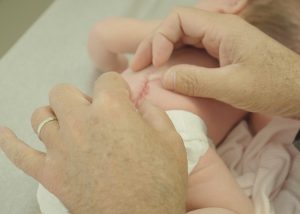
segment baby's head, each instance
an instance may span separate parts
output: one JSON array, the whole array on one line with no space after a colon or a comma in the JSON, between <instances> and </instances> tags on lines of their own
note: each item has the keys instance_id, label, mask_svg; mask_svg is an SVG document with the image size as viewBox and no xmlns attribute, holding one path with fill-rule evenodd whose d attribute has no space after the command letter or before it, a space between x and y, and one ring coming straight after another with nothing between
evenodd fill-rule
<instances>
[{"instance_id":1,"label":"baby's head","mask_svg":"<svg viewBox=\"0 0 300 214\"><path fill-rule=\"evenodd\" d=\"M205 10L218 12L225 13L235 14L239 15L252 24L287 47L299 53L300 53L300 7L300 0L230 0L199 0L196 6L201 9Z\"/></svg>"}]
</instances>

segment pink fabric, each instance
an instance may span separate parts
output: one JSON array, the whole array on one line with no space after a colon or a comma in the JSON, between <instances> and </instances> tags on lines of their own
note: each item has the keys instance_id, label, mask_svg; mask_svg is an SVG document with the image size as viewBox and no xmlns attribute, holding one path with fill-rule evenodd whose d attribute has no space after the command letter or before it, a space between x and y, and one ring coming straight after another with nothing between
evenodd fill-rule
<instances>
[{"instance_id":1,"label":"pink fabric","mask_svg":"<svg viewBox=\"0 0 300 214\"><path fill-rule=\"evenodd\" d=\"M270 123L255 136L252 136L246 122L241 122L229 135L222 145L218 147L217 151L225 162L246 194L251 197L255 206L256 214L271 214L276 213L280 214L284 213L293 214L300 213L300 153L292 144L297 132L300 127L300 121L278 118L274 118Z\"/></svg>"}]
</instances>

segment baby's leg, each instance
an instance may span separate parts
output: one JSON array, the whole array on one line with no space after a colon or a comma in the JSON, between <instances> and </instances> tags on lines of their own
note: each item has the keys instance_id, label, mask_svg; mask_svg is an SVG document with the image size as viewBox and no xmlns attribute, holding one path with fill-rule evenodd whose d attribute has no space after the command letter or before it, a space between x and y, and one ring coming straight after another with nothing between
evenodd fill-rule
<instances>
[{"instance_id":1,"label":"baby's leg","mask_svg":"<svg viewBox=\"0 0 300 214\"><path fill-rule=\"evenodd\" d=\"M213 148L209 148L207 152L200 160L194 169L189 176L188 185L187 207L188 211L195 210L203 208L213 208L211 207L220 208L226 209L237 212L235 213L251 214L254 212L252 203L243 192L236 182L228 169L224 163Z\"/></svg>"},{"instance_id":2,"label":"baby's leg","mask_svg":"<svg viewBox=\"0 0 300 214\"><path fill-rule=\"evenodd\" d=\"M252 213L252 206L250 201L238 186L233 177L223 162L214 150L214 146L210 144L209 140L207 137L207 128L203 120L196 115L190 112L179 110L166 111L168 115L177 131L182 138L187 154L189 177L187 201L187 211L199 210L199 213L228 213L228 211L234 211L238 213L248 214ZM205 208L209 208L211 210L206 212ZM224 210L224 212L219 212L220 210Z\"/></svg>"},{"instance_id":3,"label":"baby's leg","mask_svg":"<svg viewBox=\"0 0 300 214\"><path fill-rule=\"evenodd\" d=\"M133 19L125 18L110 18L96 24L90 33L88 45L88 48L91 58L99 70L108 71L116 71L120 72L124 70L127 66L127 58L122 54L129 53L134 53L139 43L159 25L160 21L141 21Z\"/></svg>"}]
</instances>

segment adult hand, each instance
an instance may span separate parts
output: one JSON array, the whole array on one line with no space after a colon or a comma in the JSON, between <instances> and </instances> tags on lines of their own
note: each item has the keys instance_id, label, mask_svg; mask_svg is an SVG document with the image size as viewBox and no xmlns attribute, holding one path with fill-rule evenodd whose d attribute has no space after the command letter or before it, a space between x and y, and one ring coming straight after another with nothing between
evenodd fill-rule
<instances>
[{"instance_id":1,"label":"adult hand","mask_svg":"<svg viewBox=\"0 0 300 214\"><path fill-rule=\"evenodd\" d=\"M71 86L63 85L54 88L50 94L50 107L40 108L33 114L32 121L33 127L36 131L39 123L47 118L55 116L59 120L47 123L41 131L40 137L47 149L47 153L42 153L32 149L20 140L7 128L2 128L0 132L0 146L9 158L21 169L36 179L59 198L72 213L184 213L187 175L185 150L180 137L176 132L170 120L164 112L146 102L141 104L138 108L138 113L131 101L128 85L118 74L108 73L103 75L97 80L92 101L77 89Z\"/></svg>"},{"instance_id":2,"label":"adult hand","mask_svg":"<svg viewBox=\"0 0 300 214\"><path fill-rule=\"evenodd\" d=\"M190 8L178 8L171 13L154 33L143 41L138 48L131 65L133 70L139 70L152 63L156 66L164 64L169 58L175 48L185 45L191 45L198 48L205 48L208 53L219 60L220 64L220 68L215 68L211 69L188 65L181 65L170 68L163 78L163 84L165 88L187 95L201 97L213 98L251 112L258 112L276 115L300 118L300 59L299 55L286 48L237 16L225 14L212 13Z\"/></svg>"}]
</instances>

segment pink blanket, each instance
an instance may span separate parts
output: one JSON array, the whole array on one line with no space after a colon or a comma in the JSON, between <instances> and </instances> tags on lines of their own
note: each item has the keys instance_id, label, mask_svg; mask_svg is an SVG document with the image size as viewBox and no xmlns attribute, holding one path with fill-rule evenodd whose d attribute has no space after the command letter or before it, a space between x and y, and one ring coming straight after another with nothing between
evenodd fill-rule
<instances>
[{"instance_id":1,"label":"pink blanket","mask_svg":"<svg viewBox=\"0 0 300 214\"><path fill-rule=\"evenodd\" d=\"M252 200L255 206L256 214L295 214L300 213L300 152L296 149L292 143L300 127L300 121L278 118L274 118L269 125L259 132L256 136L252 136L246 122L240 123L230 134L225 141L217 150L235 177L238 182L245 192Z\"/></svg>"}]
</instances>

